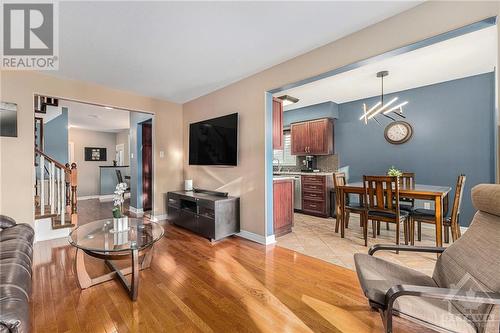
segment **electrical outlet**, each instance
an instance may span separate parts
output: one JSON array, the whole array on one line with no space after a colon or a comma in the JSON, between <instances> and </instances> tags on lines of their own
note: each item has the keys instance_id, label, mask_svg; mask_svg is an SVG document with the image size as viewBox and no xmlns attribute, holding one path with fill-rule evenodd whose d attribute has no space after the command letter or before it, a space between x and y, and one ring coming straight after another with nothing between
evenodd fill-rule
<instances>
[{"instance_id":1,"label":"electrical outlet","mask_svg":"<svg viewBox=\"0 0 500 333\"><path fill-rule=\"evenodd\" d=\"M424 209L431 209L431 204L429 202L425 202L424 205Z\"/></svg>"}]
</instances>

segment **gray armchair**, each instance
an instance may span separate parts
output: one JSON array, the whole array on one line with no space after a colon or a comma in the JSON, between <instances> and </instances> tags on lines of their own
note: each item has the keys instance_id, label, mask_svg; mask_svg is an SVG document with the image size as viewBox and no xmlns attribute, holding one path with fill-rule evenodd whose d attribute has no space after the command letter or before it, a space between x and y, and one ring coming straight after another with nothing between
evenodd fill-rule
<instances>
[{"instance_id":1,"label":"gray armchair","mask_svg":"<svg viewBox=\"0 0 500 333\"><path fill-rule=\"evenodd\" d=\"M377 245L371 248L368 255L356 253L355 261L358 277L364 293L373 309L378 310L381 314L386 333L392 332L392 316L397 315L419 323L432 329L442 332L461 332L498 333L500 320L500 185L492 184L482 184L472 188L472 200L474 206L478 211L466 233L448 248L422 247L390 245ZM393 250L440 253L432 277L373 256L376 252L382 250Z\"/></svg>"}]
</instances>

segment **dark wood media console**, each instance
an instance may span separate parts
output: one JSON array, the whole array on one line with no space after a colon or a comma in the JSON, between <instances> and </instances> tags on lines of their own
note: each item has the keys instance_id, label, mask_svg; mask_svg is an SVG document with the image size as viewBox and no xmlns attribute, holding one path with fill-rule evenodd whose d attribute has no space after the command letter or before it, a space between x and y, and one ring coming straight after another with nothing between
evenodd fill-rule
<instances>
[{"instance_id":1,"label":"dark wood media console","mask_svg":"<svg viewBox=\"0 0 500 333\"><path fill-rule=\"evenodd\" d=\"M176 225L182 227L213 241L219 240L223 238L240 232L240 215L239 198L230 196L226 197L217 196L209 193L198 193L190 191L176 191L167 193L167 203L169 219Z\"/></svg>"}]
</instances>

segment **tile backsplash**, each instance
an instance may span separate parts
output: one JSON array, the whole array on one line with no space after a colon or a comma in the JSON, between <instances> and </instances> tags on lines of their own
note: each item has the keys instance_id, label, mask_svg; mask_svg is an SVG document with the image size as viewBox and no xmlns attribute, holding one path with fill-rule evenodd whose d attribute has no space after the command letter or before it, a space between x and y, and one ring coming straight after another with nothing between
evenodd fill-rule
<instances>
[{"instance_id":1,"label":"tile backsplash","mask_svg":"<svg viewBox=\"0 0 500 333\"><path fill-rule=\"evenodd\" d=\"M338 155L334 154L335 155L317 156L317 168L322 172L333 172L337 170L339 165L338 164ZM295 172L299 171L304 168L303 162L305 158L304 156L297 156L297 164L294 166L281 166L282 171L287 172ZM277 165L273 165L273 171L277 171L278 167Z\"/></svg>"}]
</instances>

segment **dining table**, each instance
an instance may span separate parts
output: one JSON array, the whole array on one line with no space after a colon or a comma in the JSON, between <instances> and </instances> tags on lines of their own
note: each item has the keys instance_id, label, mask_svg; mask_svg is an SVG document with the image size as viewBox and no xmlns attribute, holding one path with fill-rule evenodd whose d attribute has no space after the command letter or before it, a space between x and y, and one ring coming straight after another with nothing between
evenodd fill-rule
<instances>
[{"instance_id":1,"label":"dining table","mask_svg":"<svg viewBox=\"0 0 500 333\"><path fill-rule=\"evenodd\" d=\"M443 246L442 231L443 227L442 222L443 216L443 212L447 212L448 208L448 199L451 188L450 186L442 186L418 184L411 185L401 184L399 186L399 196L411 199L419 200L434 201L435 217L435 228L436 246L439 247ZM345 234L345 226L343 221L345 204L344 204L346 196L351 194L358 195L361 203L365 192L363 182L352 182L340 187L340 202L339 202L341 213L341 237L343 238ZM365 238L365 246L367 246L367 242Z\"/></svg>"}]
</instances>

